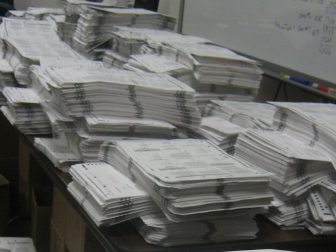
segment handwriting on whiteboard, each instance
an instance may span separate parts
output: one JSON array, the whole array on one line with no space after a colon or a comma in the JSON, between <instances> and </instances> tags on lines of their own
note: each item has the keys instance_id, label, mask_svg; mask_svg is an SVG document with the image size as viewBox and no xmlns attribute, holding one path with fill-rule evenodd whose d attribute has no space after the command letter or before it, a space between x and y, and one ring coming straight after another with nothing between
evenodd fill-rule
<instances>
[{"instance_id":1,"label":"handwriting on whiteboard","mask_svg":"<svg viewBox=\"0 0 336 252\"><path fill-rule=\"evenodd\" d=\"M292 0L291 12L290 16L282 19L278 17L273 21L276 28L284 32L301 33L309 34L314 39L316 39L317 47L318 52L322 55L328 56L333 54L333 50L336 46L335 44L336 16L336 1L326 0ZM302 3L307 3L303 5Z\"/></svg>"}]
</instances>

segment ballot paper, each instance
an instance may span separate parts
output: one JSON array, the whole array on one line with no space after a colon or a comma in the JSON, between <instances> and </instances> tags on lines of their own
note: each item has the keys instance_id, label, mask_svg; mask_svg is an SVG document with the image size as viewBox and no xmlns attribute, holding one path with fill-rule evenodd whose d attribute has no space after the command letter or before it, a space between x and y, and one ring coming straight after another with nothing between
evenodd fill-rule
<instances>
[{"instance_id":1,"label":"ballot paper","mask_svg":"<svg viewBox=\"0 0 336 252\"><path fill-rule=\"evenodd\" d=\"M11 124L16 126L22 132L26 134L51 134L51 129L49 121L40 103L41 103L40 97L36 94L34 90L26 88L5 87L2 92L7 101L7 106L1 107L1 110Z\"/></svg>"},{"instance_id":2,"label":"ballot paper","mask_svg":"<svg viewBox=\"0 0 336 252\"><path fill-rule=\"evenodd\" d=\"M278 131L263 131L249 130L239 135L235 149L235 155L255 165L272 173L272 181L270 185L273 189L282 193L288 196L299 196L308 191L313 186L317 184L321 181L331 176L335 175L335 171L332 165L331 159L324 152L318 151L311 147L288 135Z\"/></svg>"},{"instance_id":3,"label":"ballot paper","mask_svg":"<svg viewBox=\"0 0 336 252\"><path fill-rule=\"evenodd\" d=\"M104 143L100 150L100 159L111 164L145 189L159 206L167 218L173 221L184 221L208 218L212 215L217 216L223 214L223 210L251 209L269 206L272 196L268 190L269 174L253 166L248 165L232 157L206 140L188 139L174 139L176 140L120 141L113 143Z\"/></svg>"},{"instance_id":4,"label":"ballot paper","mask_svg":"<svg viewBox=\"0 0 336 252\"><path fill-rule=\"evenodd\" d=\"M81 158L79 154L72 151L68 144L62 139L54 138L41 138L35 137L34 140L34 146L39 150L53 163L55 167L65 172L67 172L72 164L81 162Z\"/></svg>"},{"instance_id":5,"label":"ballot paper","mask_svg":"<svg viewBox=\"0 0 336 252\"><path fill-rule=\"evenodd\" d=\"M50 18L52 16L64 16L65 12L64 13L64 9L58 8L47 8L33 7L29 7L25 10L12 10L8 11L7 17L10 18L19 18L31 20L46 20Z\"/></svg>"},{"instance_id":6,"label":"ballot paper","mask_svg":"<svg viewBox=\"0 0 336 252\"><path fill-rule=\"evenodd\" d=\"M0 251L7 252L36 252L33 242L31 238L13 237L0 237Z\"/></svg>"},{"instance_id":7,"label":"ballot paper","mask_svg":"<svg viewBox=\"0 0 336 252\"><path fill-rule=\"evenodd\" d=\"M194 90L183 83L167 75L161 75L145 73L141 74L123 70L110 69L104 68L95 69L91 67L64 67L62 68L48 68L46 72L51 82L48 83L53 90L54 94L53 99L61 113L68 115L75 116L96 115L151 119L164 121L179 125L198 125L200 121L200 114L195 105L194 98Z\"/></svg>"},{"instance_id":8,"label":"ballot paper","mask_svg":"<svg viewBox=\"0 0 336 252\"><path fill-rule=\"evenodd\" d=\"M211 116L209 115L220 117L240 126L244 128L248 128L267 129L271 127L273 123L273 118L276 111L275 107L271 105L263 103L249 102L241 102L229 101L213 100L205 109L204 116Z\"/></svg>"},{"instance_id":9,"label":"ballot paper","mask_svg":"<svg viewBox=\"0 0 336 252\"><path fill-rule=\"evenodd\" d=\"M52 56L60 58L74 58L78 59L82 57L75 52L67 45L59 39L53 26L52 23L45 21L25 20L17 19L11 19L5 18L2 23L3 35L2 33L3 39L8 49L5 53L5 57L13 68L15 77L19 84L24 85L28 85L30 81L28 76L30 65L38 65L41 57Z\"/></svg>"},{"instance_id":10,"label":"ballot paper","mask_svg":"<svg viewBox=\"0 0 336 252\"><path fill-rule=\"evenodd\" d=\"M111 39L111 34L115 26L127 26L143 28L148 28L157 30L162 29L173 29L175 24L175 19L158 13L143 9L133 8L128 9L118 8L105 8L93 6L87 6L78 19L77 25L73 40L73 47L78 51L91 58L95 58L96 56L94 50L107 42Z\"/></svg>"},{"instance_id":11,"label":"ballot paper","mask_svg":"<svg viewBox=\"0 0 336 252\"><path fill-rule=\"evenodd\" d=\"M4 87L11 86L16 86L16 81L14 77L14 73L13 68L9 65L8 61L4 59L0 59L0 87L1 91Z\"/></svg>"},{"instance_id":12,"label":"ballot paper","mask_svg":"<svg viewBox=\"0 0 336 252\"><path fill-rule=\"evenodd\" d=\"M244 131L245 129L239 126L219 117L212 116L208 117L203 117L200 127L194 129L194 131L203 137L207 139L228 153L234 153L234 146L236 142L238 135Z\"/></svg>"},{"instance_id":13,"label":"ballot paper","mask_svg":"<svg viewBox=\"0 0 336 252\"><path fill-rule=\"evenodd\" d=\"M102 62L103 62L105 67L109 68L113 67L114 68L123 69L123 67L128 61L128 57L126 57L122 55L111 50L105 50L103 55L102 58Z\"/></svg>"},{"instance_id":14,"label":"ballot paper","mask_svg":"<svg viewBox=\"0 0 336 252\"><path fill-rule=\"evenodd\" d=\"M93 163L85 163L72 165L69 172L73 178L73 182L68 185L68 190L83 207L95 223L97 226L106 225L111 225L126 221L142 215L154 213L158 211L157 207L151 199L148 194L112 166L108 164L100 162L95 162Z\"/></svg>"},{"instance_id":15,"label":"ballot paper","mask_svg":"<svg viewBox=\"0 0 336 252\"><path fill-rule=\"evenodd\" d=\"M272 103L279 109L275 115L273 127L275 129L283 132L299 139L306 144L318 150L328 154L332 160L334 166L336 169L336 130L335 125L336 107L334 104L316 103Z\"/></svg>"},{"instance_id":16,"label":"ballot paper","mask_svg":"<svg viewBox=\"0 0 336 252\"><path fill-rule=\"evenodd\" d=\"M257 65L257 62L237 54L223 47L208 43L206 44L196 43L192 44L186 43L172 43L161 45L157 43L153 43L146 46L149 48L143 50L143 52L162 54L189 67L193 72L194 77L200 84L211 84L231 86L235 86L254 89L259 89L262 71Z\"/></svg>"},{"instance_id":17,"label":"ballot paper","mask_svg":"<svg viewBox=\"0 0 336 252\"><path fill-rule=\"evenodd\" d=\"M258 228L255 222L250 216L244 214L213 220L204 220L200 221L175 223L170 221L161 213L157 213L155 214L145 215L132 221L141 236L149 243L162 246L171 246L191 244L197 244L219 242L238 240L256 239L256 233L258 232Z\"/></svg>"},{"instance_id":18,"label":"ballot paper","mask_svg":"<svg viewBox=\"0 0 336 252\"><path fill-rule=\"evenodd\" d=\"M176 135L177 128L173 125L169 123L161 121L156 120L144 119L137 119L118 117L99 116L95 115L94 115L84 117L85 125L89 132L94 133L118 133L141 134L169 136L173 136Z\"/></svg>"}]
</instances>

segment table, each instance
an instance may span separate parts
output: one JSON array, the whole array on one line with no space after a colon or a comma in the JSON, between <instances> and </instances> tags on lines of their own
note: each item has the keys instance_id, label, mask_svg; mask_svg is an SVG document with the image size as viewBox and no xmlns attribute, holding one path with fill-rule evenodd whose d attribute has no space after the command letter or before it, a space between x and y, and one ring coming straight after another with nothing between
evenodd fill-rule
<instances>
[{"instance_id":1,"label":"table","mask_svg":"<svg viewBox=\"0 0 336 252\"><path fill-rule=\"evenodd\" d=\"M65 197L78 212L80 216L84 219L89 229L106 251L127 251L170 252L203 251L219 251L268 248L293 250L298 251L335 251L336 245L336 241L335 237L321 236L314 236L309 232L305 230L297 230L285 231L281 230L272 223L261 216L257 217L257 222L261 231L258 234L258 239L246 241L236 241L204 245L195 245L168 247L162 247L148 244L143 239L129 222L127 222L110 227L97 227L84 210L70 194L67 190L67 184L71 182L71 176L56 169L47 157L35 148L33 143L33 139L18 132L20 143L26 146L30 156L33 157L52 181L54 185L63 193Z\"/></svg>"}]
</instances>

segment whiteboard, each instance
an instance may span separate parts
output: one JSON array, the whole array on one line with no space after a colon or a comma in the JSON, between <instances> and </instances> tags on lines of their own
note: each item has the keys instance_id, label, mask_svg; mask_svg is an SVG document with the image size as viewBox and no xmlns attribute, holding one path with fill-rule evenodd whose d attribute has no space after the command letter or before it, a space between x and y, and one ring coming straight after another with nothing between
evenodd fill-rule
<instances>
[{"instance_id":1,"label":"whiteboard","mask_svg":"<svg viewBox=\"0 0 336 252\"><path fill-rule=\"evenodd\" d=\"M182 29L182 33L202 36L231 49L264 61L280 66L335 84L336 80L336 0L213 0L209 1L195 0L185 0Z\"/></svg>"}]
</instances>

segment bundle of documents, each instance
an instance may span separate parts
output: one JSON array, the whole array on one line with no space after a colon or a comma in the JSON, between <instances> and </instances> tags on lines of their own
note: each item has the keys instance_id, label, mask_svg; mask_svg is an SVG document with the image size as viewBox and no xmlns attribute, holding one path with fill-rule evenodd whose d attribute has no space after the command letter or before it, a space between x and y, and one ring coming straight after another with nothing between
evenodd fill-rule
<instances>
[{"instance_id":1,"label":"bundle of documents","mask_svg":"<svg viewBox=\"0 0 336 252\"><path fill-rule=\"evenodd\" d=\"M15 237L0 237L0 251L7 252L36 252L36 250L34 246L34 244L31 238Z\"/></svg>"},{"instance_id":2,"label":"bundle of documents","mask_svg":"<svg viewBox=\"0 0 336 252\"><path fill-rule=\"evenodd\" d=\"M78 163L82 161L79 153L75 153L70 147L68 143L61 138L40 138L34 137L34 143L35 147L39 150L53 163L55 167L63 171L64 172L68 172L69 168L72 164Z\"/></svg>"},{"instance_id":3,"label":"bundle of documents","mask_svg":"<svg viewBox=\"0 0 336 252\"><path fill-rule=\"evenodd\" d=\"M300 229L304 228L304 224L309 214L308 207L304 196L296 199L289 199L279 194L274 191L274 200L272 203L272 207L270 207L268 212L266 215L267 218L277 225L282 229L286 230L295 229Z\"/></svg>"},{"instance_id":4,"label":"bundle of documents","mask_svg":"<svg viewBox=\"0 0 336 252\"><path fill-rule=\"evenodd\" d=\"M275 107L269 104L262 103L248 102L241 102L229 101L213 100L206 108L204 112L204 116L215 116L220 117L240 126L244 128L248 128L267 129L271 127L273 123L273 118L276 111Z\"/></svg>"},{"instance_id":5,"label":"bundle of documents","mask_svg":"<svg viewBox=\"0 0 336 252\"><path fill-rule=\"evenodd\" d=\"M158 213L154 214L146 215L132 221L132 222L146 242L157 245L164 246L171 246L191 244L198 244L216 242L220 242L236 240L244 240L256 238L256 233L258 232L258 228L251 216L242 214L233 215L227 218L203 220L204 221L187 222L175 223L168 220L162 213Z\"/></svg>"},{"instance_id":6,"label":"bundle of documents","mask_svg":"<svg viewBox=\"0 0 336 252\"><path fill-rule=\"evenodd\" d=\"M157 212L159 210L146 192L145 192L125 176L118 171L113 166L100 162L93 163L84 163L71 166L69 171L73 178L73 182L68 185L68 190L87 212L97 226L106 225L111 225L126 221L140 216Z\"/></svg>"},{"instance_id":7,"label":"bundle of documents","mask_svg":"<svg viewBox=\"0 0 336 252\"><path fill-rule=\"evenodd\" d=\"M191 44L187 43L176 43L173 42L162 45L155 43L148 44L147 52L154 52L158 54L163 54L168 57L189 67L193 72L194 77L198 83L208 85L215 85L234 86L258 90L262 76L262 70L257 66L257 62L237 54L227 49L210 43L206 44L196 43Z\"/></svg>"},{"instance_id":8,"label":"bundle of documents","mask_svg":"<svg viewBox=\"0 0 336 252\"><path fill-rule=\"evenodd\" d=\"M299 139L306 144L320 151L327 153L330 157L335 167L336 167L336 113L336 104L316 103L284 103L272 103L279 109L275 115L273 128L283 132Z\"/></svg>"},{"instance_id":9,"label":"bundle of documents","mask_svg":"<svg viewBox=\"0 0 336 252\"><path fill-rule=\"evenodd\" d=\"M0 59L0 88L1 90L6 87L9 86L16 86L16 81L14 77L14 73L13 68L9 65L8 61L4 59Z\"/></svg>"},{"instance_id":10,"label":"bundle of documents","mask_svg":"<svg viewBox=\"0 0 336 252\"><path fill-rule=\"evenodd\" d=\"M7 16L10 18L19 18L31 20L48 20L53 16L64 16L65 14L64 9L58 8L47 8L33 7L29 7L25 10L12 10L8 12Z\"/></svg>"},{"instance_id":11,"label":"bundle of documents","mask_svg":"<svg viewBox=\"0 0 336 252\"><path fill-rule=\"evenodd\" d=\"M331 179L323 181L310 192L307 198L307 202L309 207L310 212L310 216L306 220L305 225L313 234L318 235L336 235L336 181Z\"/></svg>"},{"instance_id":12,"label":"bundle of documents","mask_svg":"<svg viewBox=\"0 0 336 252\"><path fill-rule=\"evenodd\" d=\"M118 133L128 134L130 135L135 134L151 136L159 136L172 137L176 135L177 128L173 125L169 123L161 121L148 119L137 119L118 117L100 116L94 115L84 116L85 128L91 133L105 134Z\"/></svg>"},{"instance_id":13,"label":"bundle of documents","mask_svg":"<svg viewBox=\"0 0 336 252\"><path fill-rule=\"evenodd\" d=\"M278 192L290 197L297 197L305 193L313 186L317 184L321 181L331 176L335 175L335 171L332 165L331 160L325 153L317 150L284 133L277 131L257 131L249 130L239 135L235 149L235 155L259 167L272 173L272 178L271 187Z\"/></svg>"},{"instance_id":14,"label":"bundle of documents","mask_svg":"<svg viewBox=\"0 0 336 252\"><path fill-rule=\"evenodd\" d=\"M72 45L72 39L77 27L77 23L81 13L86 13L86 6L107 7L134 7L134 0L107 0L97 1L75 0L63 0L63 4L66 16L65 20L57 23L58 33L63 40L70 45Z\"/></svg>"},{"instance_id":15,"label":"bundle of documents","mask_svg":"<svg viewBox=\"0 0 336 252\"><path fill-rule=\"evenodd\" d=\"M100 115L121 117L153 119L168 122L179 125L198 125L201 119L200 114L195 105L194 96L194 90L183 83L167 75L160 75L145 73L138 73L122 70L102 68L84 67L56 67L45 70L50 80L50 84L55 94L54 96L55 104L61 112L71 116Z\"/></svg>"},{"instance_id":16,"label":"bundle of documents","mask_svg":"<svg viewBox=\"0 0 336 252\"><path fill-rule=\"evenodd\" d=\"M1 110L11 124L16 126L20 131L26 134L51 134L51 127L48 119L40 103L41 103L40 97L31 89L25 88L5 87L2 92L7 101L7 106L1 107Z\"/></svg>"},{"instance_id":17,"label":"bundle of documents","mask_svg":"<svg viewBox=\"0 0 336 252\"><path fill-rule=\"evenodd\" d=\"M195 139L176 139L174 140L156 140L122 141L111 143L105 142L100 149L100 159L108 162L145 189L160 208L168 219L172 221L190 221L213 218L219 218L225 216L233 210L243 209L247 211L268 206L272 198L268 188L269 178L269 173L242 162L229 155L208 141Z\"/></svg>"},{"instance_id":18,"label":"bundle of documents","mask_svg":"<svg viewBox=\"0 0 336 252\"><path fill-rule=\"evenodd\" d=\"M65 59L68 58L76 59L81 58L77 53L73 51L70 47L60 40L56 33L55 29L51 23L46 21L41 21L17 19L12 19L4 18L1 26L3 32L2 36L7 48L5 52L5 57L13 68L15 77L19 84L26 85L30 83L29 77L28 77L30 66L39 64L42 57L52 56Z\"/></svg>"},{"instance_id":19,"label":"bundle of documents","mask_svg":"<svg viewBox=\"0 0 336 252\"><path fill-rule=\"evenodd\" d=\"M245 129L224 119L213 116L208 117L203 117L202 120L201 125L197 128L195 130L197 133L210 141L228 153L232 154L234 151L234 146L236 142L238 135L245 130Z\"/></svg>"},{"instance_id":20,"label":"bundle of documents","mask_svg":"<svg viewBox=\"0 0 336 252\"><path fill-rule=\"evenodd\" d=\"M95 55L94 50L111 39L111 34L115 26L128 26L142 28L157 29L155 30L164 29L173 29L175 25L175 19L158 13L143 9L133 9L111 8L106 8L90 6L79 16L76 31L74 35L73 44L74 48L80 52L94 59Z\"/></svg>"},{"instance_id":21,"label":"bundle of documents","mask_svg":"<svg viewBox=\"0 0 336 252\"><path fill-rule=\"evenodd\" d=\"M111 50L105 50L102 57L102 62L103 62L105 67L109 68L113 67L114 68L123 69L123 67L128 61L128 57L126 57L122 55Z\"/></svg>"}]
</instances>

